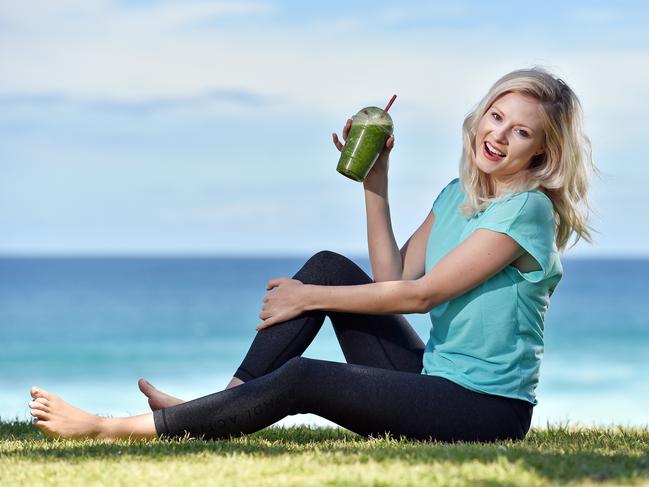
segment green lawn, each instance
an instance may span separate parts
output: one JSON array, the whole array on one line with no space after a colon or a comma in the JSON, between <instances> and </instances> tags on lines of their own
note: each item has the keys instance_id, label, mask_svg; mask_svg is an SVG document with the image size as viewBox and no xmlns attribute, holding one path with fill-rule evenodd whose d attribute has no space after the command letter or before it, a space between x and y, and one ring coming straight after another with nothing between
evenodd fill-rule
<instances>
[{"instance_id":1,"label":"green lawn","mask_svg":"<svg viewBox=\"0 0 649 487\"><path fill-rule=\"evenodd\" d=\"M527 486L566 485L649 485L649 428L612 427L595 429L558 425L543 429L532 429L523 442L505 441L493 444L447 444L431 442L414 442L389 438L367 440L343 429L298 427L286 428L272 427L248 436L226 441L168 440L107 442L94 440L78 441L45 439L36 427L26 422L0 422L0 485L139 485L271 485L275 486L294 485L486 485L493 486L518 485Z\"/></svg>"}]
</instances>

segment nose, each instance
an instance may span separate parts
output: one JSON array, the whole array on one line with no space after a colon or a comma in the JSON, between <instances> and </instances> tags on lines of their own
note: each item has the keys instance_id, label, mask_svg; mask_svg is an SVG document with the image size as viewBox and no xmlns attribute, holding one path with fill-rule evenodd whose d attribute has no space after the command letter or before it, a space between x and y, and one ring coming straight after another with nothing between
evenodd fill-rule
<instances>
[{"instance_id":1,"label":"nose","mask_svg":"<svg viewBox=\"0 0 649 487\"><path fill-rule=\"evenodd\" d=\"M493 130L494 141L502 144L506 144L507 142L506 134L507 130L505 127L498 127Z\"/></svg>"}]
</instances>

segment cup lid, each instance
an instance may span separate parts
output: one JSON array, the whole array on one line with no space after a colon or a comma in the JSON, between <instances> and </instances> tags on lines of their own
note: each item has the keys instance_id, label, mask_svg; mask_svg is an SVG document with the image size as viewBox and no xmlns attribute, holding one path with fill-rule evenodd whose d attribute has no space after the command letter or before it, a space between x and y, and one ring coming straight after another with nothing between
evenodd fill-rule
<instances>
[{"instance_id":1,"label":"cup lid","mask_svg":"<svg viewBox=\"0 0 649 487\"><path fill-rule=\"evenodd\" d=\"M371 107L366 107L358 111L352 118L353 124L372 125L377 125L392 133L393 127L393 122L391 116L381 108L370 106Z\"/></svg>"}]
</instances>

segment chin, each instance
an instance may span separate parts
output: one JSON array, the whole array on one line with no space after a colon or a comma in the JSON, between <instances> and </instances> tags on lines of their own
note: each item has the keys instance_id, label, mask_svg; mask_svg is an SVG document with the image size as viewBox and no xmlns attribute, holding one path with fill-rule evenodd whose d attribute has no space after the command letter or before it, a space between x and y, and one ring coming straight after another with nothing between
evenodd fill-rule
<instances>
[{"instance_id":1,"label":"chin","mask_svg":"<svg viewBox=\"0 0 649 487\"><path fill-rule=\"evenodd\" d=\"M492 165L488 164L485 164L485 161L481 158L476 158L475 161L475 167L479 170L484 173L489 174L495 169Z\"/></svg>"}]
</instances>

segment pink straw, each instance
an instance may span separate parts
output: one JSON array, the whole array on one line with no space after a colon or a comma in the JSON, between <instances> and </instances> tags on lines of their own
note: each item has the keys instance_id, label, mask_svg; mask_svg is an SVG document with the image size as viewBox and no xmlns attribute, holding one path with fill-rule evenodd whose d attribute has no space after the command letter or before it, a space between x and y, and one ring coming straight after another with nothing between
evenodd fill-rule
<instances>
[{"instance_id":1,"label":"pink straw","mask_svg":"<svg viewBox=\"0 0 649 487\"><path fill-rule=\"evenodd\" d=\"M397 96L395 93L392 97L384 110L385 112L389 112L388 111L392 105L395 100Z\"/></svg>"}]
</instances>

